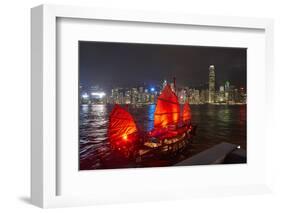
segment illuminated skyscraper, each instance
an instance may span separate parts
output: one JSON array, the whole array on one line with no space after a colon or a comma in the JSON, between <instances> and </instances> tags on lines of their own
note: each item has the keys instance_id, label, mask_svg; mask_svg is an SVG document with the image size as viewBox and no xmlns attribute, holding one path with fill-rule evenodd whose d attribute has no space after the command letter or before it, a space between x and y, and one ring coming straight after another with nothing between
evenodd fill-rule
<instances>
[{"instance_id":1,"label":"illuminated skyscraper","mask_svg":"<svg viewBox=\"0 0 281 213\"><path fill-rule=\"evenodd\" d=\"M229 95L230 89L230 82L228 81L226 81L225 86L225 99L227 103L229 100L229 99L230 93Z\"/></svg>"},{"instance_id":2,"label":"illuminated skyscraper","mask_svg":"<svg viewBox=\"0 0 281 213\"><path fill-rule=\"evenodd\" d=\"M215 101L215 67L214 65L210 65L209 70L209 103L214 103Z\"/></svg>"},{"instance_id":3,"label":"illuminated skyscraper","mask_svg":"<svg viewBox=\"0 0 281 213\"><path fill-rule=\"evenodd\" d=\"M132 104L136 104L138 99L138 92L137 88L132 88L131 91L131 102Z\"/></svg>"},{"instance_id":4,"label":"illuminated skyscraper","mask_svg":"<svg viewBox=\"0 0 281 213\"><path fill-rule=\"evenodd\" d=\"M164 88L167 84L167 80L164 80L162 84L162 89L164 89Z\"/></svg>"}]
</instances>

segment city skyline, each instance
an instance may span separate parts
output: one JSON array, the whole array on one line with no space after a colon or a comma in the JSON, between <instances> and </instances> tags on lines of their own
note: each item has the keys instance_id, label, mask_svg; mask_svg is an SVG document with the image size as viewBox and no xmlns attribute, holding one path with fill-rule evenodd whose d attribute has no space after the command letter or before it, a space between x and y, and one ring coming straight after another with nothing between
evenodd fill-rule
<instances>
[{"instance_id":1,"label":"city skyline","mask_svg":"<svg viewBox=\"0 0 281 213\"><path fill-rule=\"evenodd\" d=\"M153 86L135 86L130 88L112 87L110 93L105 93L102 88L95 86L87 91L80 87L80 102L83 104L91 103L98 104L155 104L158 97L167 84L170 84L173 91L177 96L180 104L184 104L187 100L191 104L207 104L205 103L214 104L246 104L246 99L247 97L245 88L238 88L234 85L231 85L229 81L226 81L224 85L220 85L218 90L216 87L216 76L215 71L216 69L214 65L209 65L209 81L208 88L200 88L202 89L191 88L187 86L178 87L176 84L176 78L173 79L173 82L169 82L165 80L163 80L161 85Z\"/></svg>"},{"instance_id":2,"label":"city skyline","mask_svg":"<svg viewBox=\"0 0 281 213\"><path fill-rule=\"evenodd\" d=\"M88 89L93 85L100 86L107 92L113 87L121 87L126 88L144 85L148 87L152 86L157 86L163 79L170 80L177 77L177 86L182 87L187 86L195 88L208 85L209 81L208 76L209 72L208 67L213 64L216 66L216 90L227 81L238 87L246 88L246 48L203 47L195 46L169 45L143 44L123 43L101 42L93 42L79 41L79 67L80 85Z\"/></svg>"}]
</instances>

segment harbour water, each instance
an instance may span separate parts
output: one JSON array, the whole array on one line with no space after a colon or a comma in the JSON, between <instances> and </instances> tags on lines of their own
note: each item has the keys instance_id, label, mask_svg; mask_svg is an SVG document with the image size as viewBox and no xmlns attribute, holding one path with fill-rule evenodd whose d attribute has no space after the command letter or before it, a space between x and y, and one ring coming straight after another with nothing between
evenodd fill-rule
<instances>
[{"instance_id":1,"label":"harbour water","mask_svg":"<svg viewBox=\"0 0 281 213\"><path fill-rule=\"evenodd\" d=\"M203 105L191 105L192 117L192 123L197 125L197 131L193 142L188 148L186 152L182 158L188 158L202 151L222 142L227 142L239 145L246 150L246 105L213 105L205 104ZM136 166L125 162L112 162L112 166L104 165L103 163L106 159L110 159L112 154L110 148L107 136L107 130L109 115L113 106L111 105L80 105L80 118L79 133L80 137L79 144L80 170L86 170L110 168L123 168L134 167ZM133 116L139 128L146 131L153 129L153 120L155 105L144 105L140 106L134 105L129 105L128 110ZM159 166L172 165L172 162L164 162Z\"/></svg>"}]
</instances>

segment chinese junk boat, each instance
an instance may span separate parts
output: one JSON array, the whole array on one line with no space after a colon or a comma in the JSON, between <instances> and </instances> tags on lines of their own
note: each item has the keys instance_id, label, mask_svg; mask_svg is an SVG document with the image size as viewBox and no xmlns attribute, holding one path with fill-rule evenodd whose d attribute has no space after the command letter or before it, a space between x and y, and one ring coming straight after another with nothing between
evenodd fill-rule
<instances>
[{"instance_id":1,"label":"chinese junk boat","mask_svg":"<svg viewBox=\"0 0 281 213\"><path fill-rule=\"evenodd\" d=\"M108 134L111 147L114 152L128 159L135 160L136 163L141 163L148 160L158 159L162 157L175 156L186 148L187 144L192 141L192 139L195 134L196 126L191 124L191 110L187 101L184 105L181 114L180 106L177 95L172 90L169 84L167 84L158 98L156 108L154 114L154 128L148 132L141 131L137 126L131 114L127 110L116 104L113 109L110 115L109 121Z\"/></svg>"}]
</instances>

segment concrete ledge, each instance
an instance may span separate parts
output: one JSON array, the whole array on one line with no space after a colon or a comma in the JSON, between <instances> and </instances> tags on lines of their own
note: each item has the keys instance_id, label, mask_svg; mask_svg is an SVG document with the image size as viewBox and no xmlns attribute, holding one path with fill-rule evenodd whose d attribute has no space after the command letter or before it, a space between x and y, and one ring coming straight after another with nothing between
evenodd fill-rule
<instances>
[{"instance_id":1,"label":"concrete ledge","mask_svg":"<svg viewBox=\"0 0 281 213\"><path fill-rule=\"evenodd\" d=\"M227 155L231 153L235 150L236 150L238 146L234 144L226 143L225 144L224 142L217 145L198 154L194 156L175 164L175 166L197 165L201 165L218 164L223 163L223 162Z\"/></svg>"}]
</instances>

